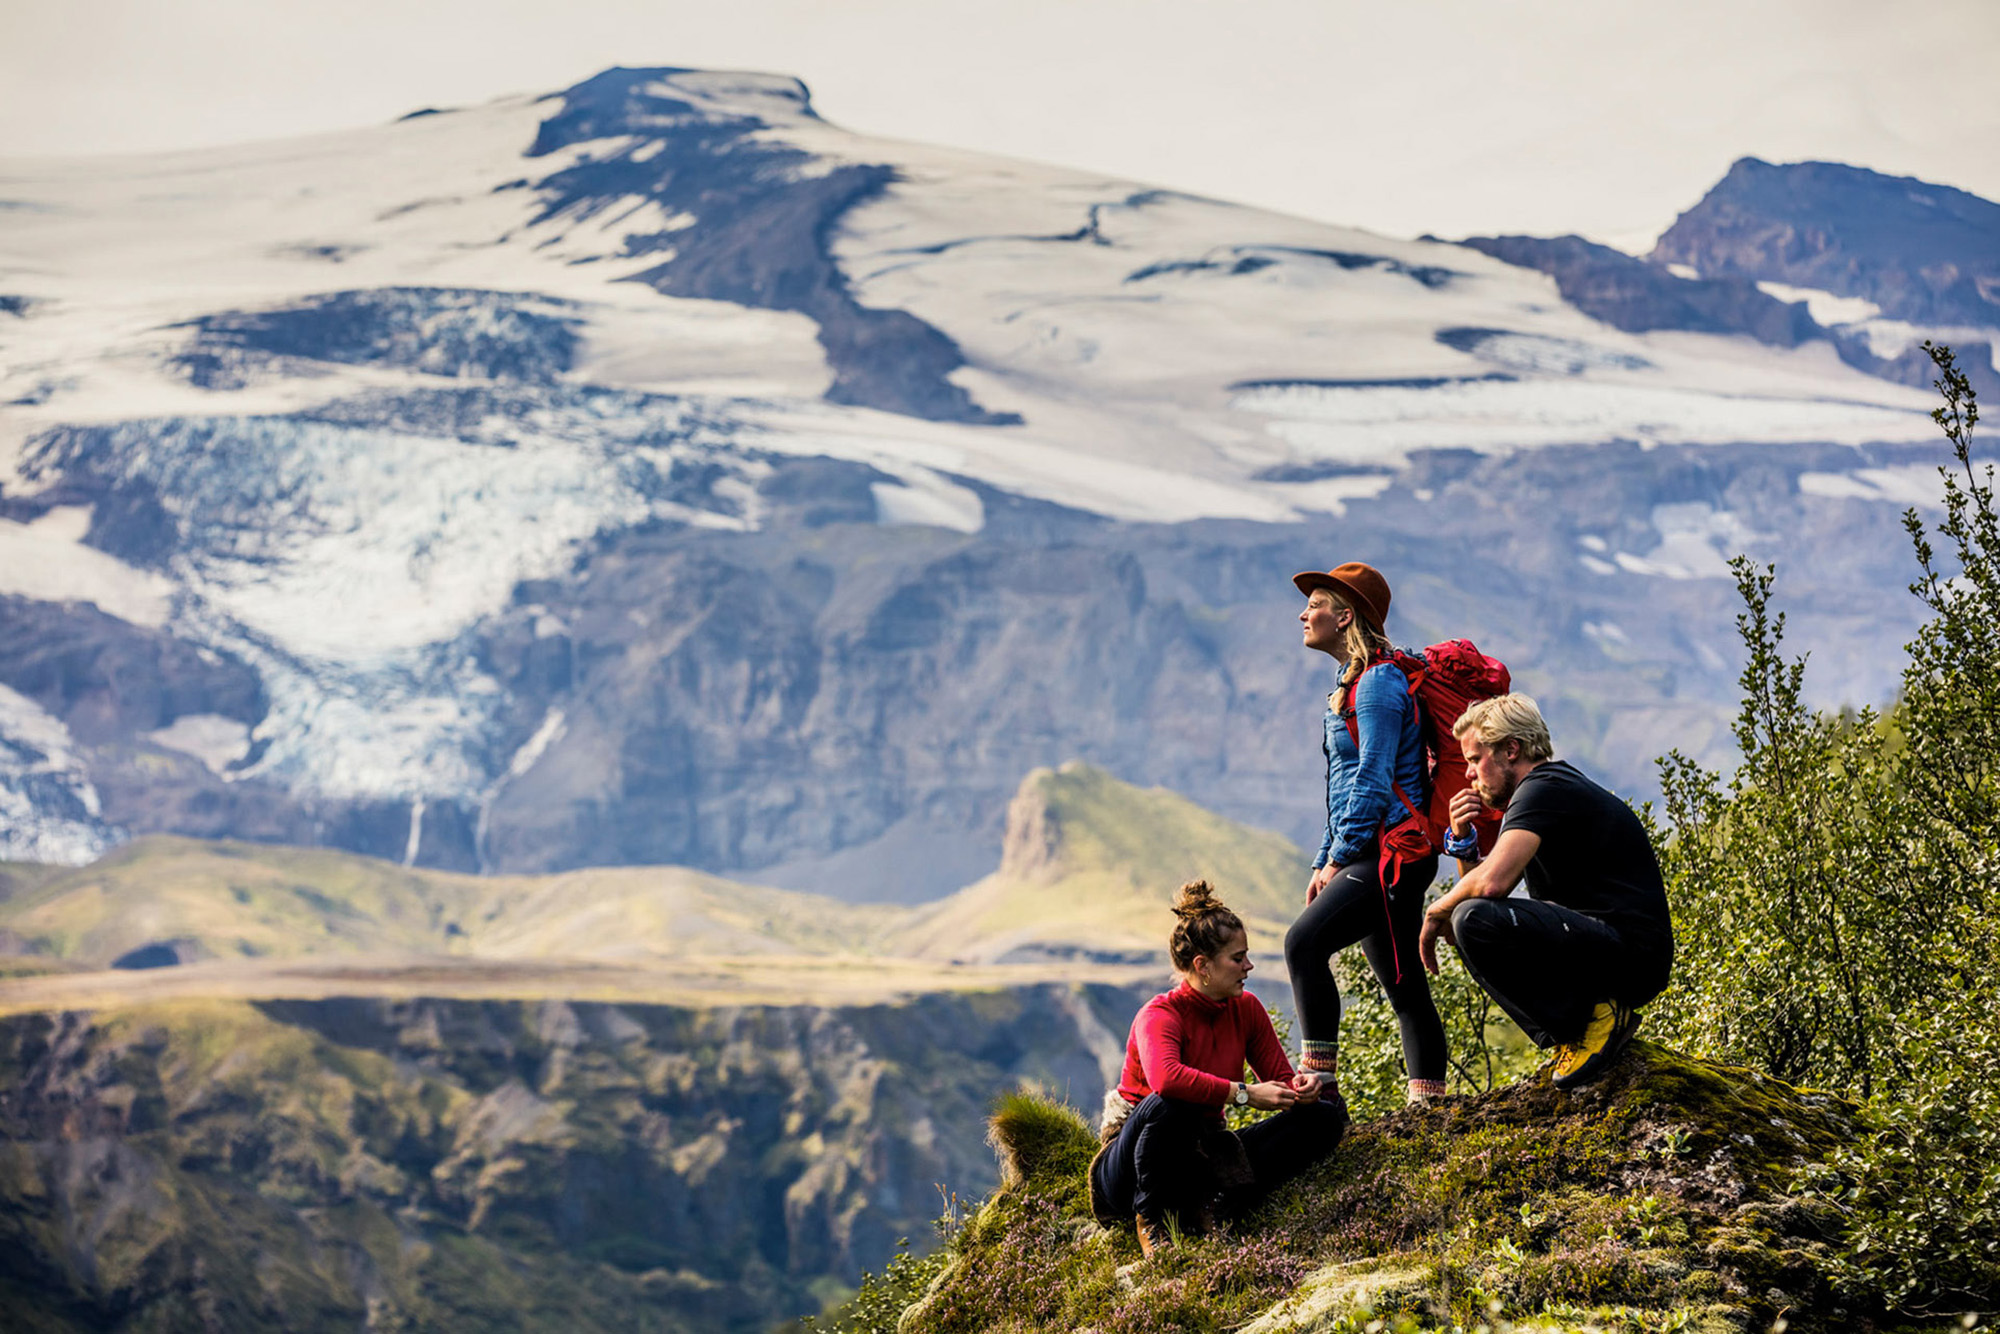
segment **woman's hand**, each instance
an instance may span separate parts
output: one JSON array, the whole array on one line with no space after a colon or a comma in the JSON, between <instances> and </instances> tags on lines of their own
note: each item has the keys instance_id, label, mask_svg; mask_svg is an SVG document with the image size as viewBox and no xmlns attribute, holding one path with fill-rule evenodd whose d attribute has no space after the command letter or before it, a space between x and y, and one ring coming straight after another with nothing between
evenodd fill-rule
<instances>
[{"instance_id":1,"label":"woman's hand","mask_svg":"<svg viewBox=\"0 0 2000 1334\"><path fill-rule=\"evenodd\" d=\"M1320 892L1327 887L1342 868L1335 864L1329 863L1315 871L1309 883L1306 897L1308 905L1312 903Z\"/></svg>"},{"instance_id":2,"label":"woman's hand","mask_svg":"<svg viewBox=\"0 0 2000 1334\"><path fill-rule=\"evenodd\" d=\"M1261 1110L1282 1110L1300 1101L1299 1096L1290 1085L1277 1081L1264 1081L1259 1083L1247 1085L1250 1105Z\"/></svg>"},{"instance_id":3,"label":"woman's hand","mask_svg":"<svg viewBox=\"0 0 2000 1334\"><path fill-rule=\"evenodd\" d=\"M1296 1095L1296 1102L1301 1105L1314 1102L1319 1098L1322 1085L1317 1075L1301 1071L1292 1077L1289 1086Z\"/></svg>"}]
</instances>

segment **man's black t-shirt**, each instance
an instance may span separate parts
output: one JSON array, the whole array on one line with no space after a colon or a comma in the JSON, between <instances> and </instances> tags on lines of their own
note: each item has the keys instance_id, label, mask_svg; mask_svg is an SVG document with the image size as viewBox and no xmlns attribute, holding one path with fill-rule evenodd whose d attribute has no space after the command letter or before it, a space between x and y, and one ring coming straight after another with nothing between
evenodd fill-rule
<instances>
[{"instance_id":1,"label":"man's black t-shirt","mask_svg":"<svg viewBox=\"0 0 2000 1334\"><path fill-rule=\"evenodd\" d=\"M1648 950L1672 951L1672 929L1660 868L1641 821L1623 801L1564 761L1546 761L1534 767L1519 785L1506 810L1500 833L1517 828L1540 835L1541 842L1525 873L1531 896L1566 907L1612 926L1628 944Z\"/></svg>"}]
</instances>

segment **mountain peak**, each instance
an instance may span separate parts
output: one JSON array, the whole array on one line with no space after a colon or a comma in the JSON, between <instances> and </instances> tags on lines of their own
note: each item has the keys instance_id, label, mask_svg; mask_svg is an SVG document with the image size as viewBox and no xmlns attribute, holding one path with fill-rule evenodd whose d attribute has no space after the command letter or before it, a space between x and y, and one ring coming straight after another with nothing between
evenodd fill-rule
<instances>
[{"instance_id":1,"label":"mountain peak","mask_svg":"<svg viewBox=\"0 0 2000 1334\"><path fill-rule=\"evenodd\" d=\"M1297 848L1277 833L1246 827L1163 788L1139 788L1084 762L1071 761L1058 768L1036 768L1024 778L1009 805L1000 871L918 912L901 948L921 957L945 957L975 962L1022 962L1046 957L1139 960L1161 957L1172 921L1167 909L1175 887L1192 878L1210 879L1221 897L1250 924L1253 949L1274 951L1309 872Z\"/></svg>"},{"instance_id":2,"label":"mountain peak","mask_svg":"<svg viewBox=\"0 0 2000 1334\"><path fill-rule=\"evenodd\" d=\"M1659 263L1691 265L1705 277L1730 276L1791 285L1874 302L1886 316L1918 323L2000 326L2000 204L1956 188L1833 162L1771 163L1745 156L1662 236L1650 258Z\"/></svg>"},{"instance_id":3,"label":"mountain peak","mask_svg":"<svg viewBox=\"0 0 2000 1334\"><path fill-rule=\"evenodd\" d=\"M631 136L656 138L696 121L753 121L759 124L802 118L817 119L806 84L795 77L751 72L697 70L677 67L613 67L542 100L561 100L564 109L543 123L528 156L541 156L575 144L600 139Z\"/></svg>"}]
</instances>

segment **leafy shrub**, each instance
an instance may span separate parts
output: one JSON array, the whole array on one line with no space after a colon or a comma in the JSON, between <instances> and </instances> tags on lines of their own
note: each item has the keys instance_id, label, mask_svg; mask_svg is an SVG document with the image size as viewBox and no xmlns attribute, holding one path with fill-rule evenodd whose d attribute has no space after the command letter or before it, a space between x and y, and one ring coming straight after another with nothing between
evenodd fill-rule
<instances>
[{"instance_id":1,"label":"leafy shrub","mask_svg":"<svg viewBox=\"0 0 2000 1334\"><path fill-rule=\"evenodd\" d=\"M806 1317L798 1322L798 1328L811 1334L896 1334L902 1313L920 1297L948 1260L947 1252L942 1248L920 1258L909 1255L906 1238L880 1274L866 1274L857 1293L843 1305L822 1317Z\"/></svg>"},{"instance_id":2,"label":"leafy shrub","mask_svg":"<svg viewBox=\"0 0 2000 1334\"><path fill-rule=\"evenodd\" d=\"M1913 508L1905 514L1920 573L1910 588L1932 615L1909 648L1900 701L1887 713L1816 714L1801 702L1805 662L1783 655L1784 616L1771 610L1774 569L1733 563L1746 610L1737 622L1748 654L1735 733L1743 761L1727 781L1674 753L1660 765L1668 826L1657 832L1677 928L1676 984L1650 1011L1650 1031L1695 1053L1754 1064L1786 1079L1851 1091L1865 1099L1875 1131L1800 1182L1801 1191L1840 1211L1846 1248L1834 1275L1846 1292L1916 1314L2000 1304L2000 890L2000 557L1992 465L1975 467L1970 446L1977 401L1948 349L1928 344L1945 403L1932 414L1954 449L1943 475L1944 517L1933 535Z\"/></svg>"}]
</instances>

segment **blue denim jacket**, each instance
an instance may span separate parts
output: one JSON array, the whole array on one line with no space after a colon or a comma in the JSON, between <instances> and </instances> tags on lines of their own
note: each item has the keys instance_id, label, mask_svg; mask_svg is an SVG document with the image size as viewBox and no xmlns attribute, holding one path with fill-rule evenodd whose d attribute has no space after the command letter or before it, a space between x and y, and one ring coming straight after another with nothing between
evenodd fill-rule
<instances>
[{"instance_id":1,"label":"blue denim jacket","mask_svg":"<svg viewBox=\"0 0 2000 1334\"><path fill-rule=\"evenodd\" d=\"M1409 692L1407 676L1392 662L1383 662L1363 673L1355 690L1355 712L1361 743L1358 752L1343 717L1334 709L1331 696L1323 720L1323 748L1327 761L1327 821L1322 845L1314 863L1315 868L1328 864L1349 865L1372 853L1385 816L1393 824L1406 813L1391 789L1394 782L1420 807L1425 800L1422 747L1416 704Z\"/></svg>"}]
</instances>

